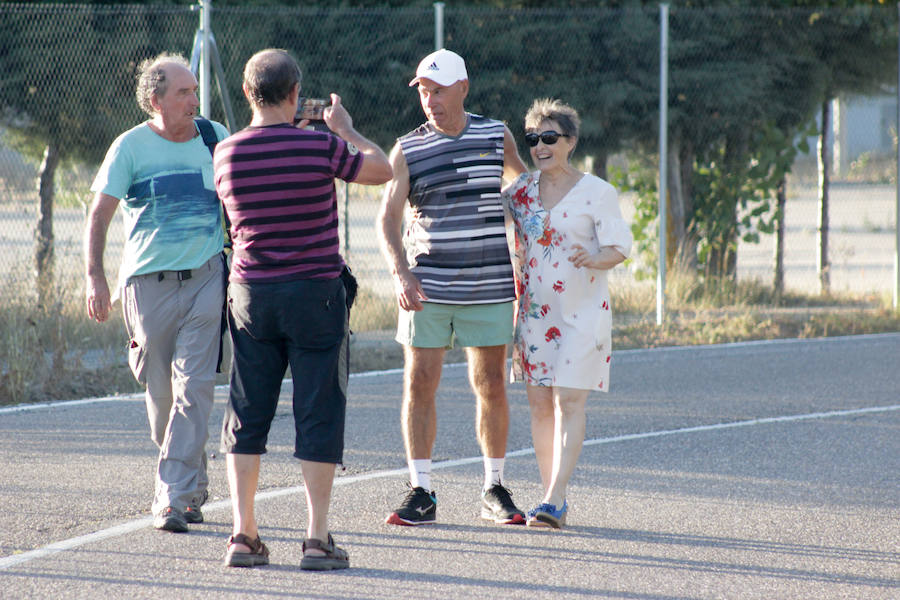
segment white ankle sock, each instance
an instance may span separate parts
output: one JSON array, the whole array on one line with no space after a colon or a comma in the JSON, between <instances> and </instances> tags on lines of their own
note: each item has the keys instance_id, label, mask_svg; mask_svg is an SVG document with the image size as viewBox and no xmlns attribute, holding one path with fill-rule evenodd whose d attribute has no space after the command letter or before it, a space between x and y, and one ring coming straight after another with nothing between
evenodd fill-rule
<instances>
[{"instance_id":1,"label":"white ankle sock","mask_svg":"<svg viewBox=\"0 0 900 600\"><path fill-rule=\"evenodd\" d=\"M410 483L413 488L417 487L421 487L430 493L431 489L431 478L432 463L431 459L413 459L408 461L408 465L410 474Z\"/></svg>"},{"instance_id":2,"label":"white ankle sock","mask_svg":"<svg viewBox=\"0 0 900 600\"><path fill-rule=\"evenodd\" d=\"M495 458L484 457L484 470L485 474L484 485L484 491L495 485L502 485L503 474L505 461L505 457Z\"/></svg>"}]
</instances>

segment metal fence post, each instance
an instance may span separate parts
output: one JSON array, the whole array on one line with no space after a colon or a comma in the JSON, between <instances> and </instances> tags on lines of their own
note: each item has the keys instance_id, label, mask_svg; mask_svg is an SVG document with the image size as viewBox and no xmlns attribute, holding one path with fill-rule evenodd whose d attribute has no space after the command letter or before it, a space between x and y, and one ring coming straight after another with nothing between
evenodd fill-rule
<instances>
[{"instance_id":1,"label":"metal fence post","mask_svg":"<svg viewBox=\"0 0 900 600\"><path fill-rule=\"evenodd\" d=\"M200 6L201 51L199 75L200 101L200 112L203 117L210 118L211 112L210 68L211 62L210 25L211 20L212 0L199 0Z\"/></svg>"},{"instance_id":2,"label":"metal fence post","mask_svg":"<svg viewBox=\"0 0 900 600\"><path fill-rule=\"evenodd\" d=\"M350 183L345 181L344 183L343 206L344 241L344 249L343 254L345 259L349 259L350 247L351 249L350 238L349 211L349 195Z\"/></svg>"},{"instance_id":3,"label":"metal fence post","mask_svg":"<svg viewBox=\"0 0 900 600\"><path fill-rule=\"evenodd\" d=\"M668 17L669 5L663 2L660 6L660 80L659 103L659 195L658 202L659 224L659 238L657 292L657 308L656 321L657 325L662 325L665 318L665 302L667 247L667 111L668 101L667 97L668 75Z\"/></svg>"},{"instance_id":4,"label":"metal fence post","mask_svg":"<svg viewBox=\"0 0 900 600\"><path fill-rule=\"evenodd\" d=\"M895 243L894 266L893 306L894 310L900 309L900 143L897 144L897 171L895 175L896 198L895 215ZM898 131L900 131L900 65L898 65L897 111L897 117ZM900 23L900 2L898 2L898 23ZM900 52L900 35L898 35L898 52Z\"/></svg>"},{"instance_id":5,"label":"metal fence post","mask_svg":"<svg viewBox=\"0 0 900 600\"><path fill-rule=\"evenodd\" d=\"M439 50L444 47L444 10L445 2L434 2L435 28L435 50Z\"/></svg>"}]
</instances>

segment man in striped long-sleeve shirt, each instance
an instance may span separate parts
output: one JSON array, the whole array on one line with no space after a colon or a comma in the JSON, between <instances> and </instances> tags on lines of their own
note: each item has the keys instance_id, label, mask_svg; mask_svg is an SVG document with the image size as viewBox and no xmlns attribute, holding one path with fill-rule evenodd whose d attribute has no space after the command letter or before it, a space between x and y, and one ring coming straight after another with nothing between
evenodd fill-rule
<instances>
[{"instance_id":1,"label":"man in striped long-sleeve shirt","mask_svg":"<svg viewBox=\"0 0 900 600\"><path fill-rule=\"evenodd\" d=\"M460 56L443 48L423 58L410 85L416 85L427 122L398 140L390 155L394 177L385 190L379 221L382 249L395 280L399 306L397 341L404 345L405 377L401 420L410 474L410 490L401 506L386 518L389 524L417 525L436 521L436 496L431 485L431 456L436 433L435 398L445 350L455 342L466 348L471 384L477 400L476 432L484 457L485 474L480 517L502 524L524 524L524 515L514 504L502 481L509 420L505 383L506 345L512 340L513 322L514 280L506 238L500 193L503 177L510 181L525 170L510 132L504 123L466 112L463 103L470 87L465 64ZM405 209L407 222L405 241L400 234Z\"/></svg>"},{"instance_id":2,"label":"man in striped long-sleeve shirt","mask_svg":"<svg viewBox=\"0 0 900 600\"><path fill-rule=\"evenodd\" d=\"M352 120L336 94L331 94L332 104L323 115L330 132L309 131L293 125L300 88L300 70L295 60L283 50L265 50L253 55L245 67L243 89L253 113L250 126L218 145L215 154L215 184L231 222L233 257L228 293L228 316L234 351L229 402L222 435L235 520L225 559L227 566L253 566L268 563L268 551L259 538L253 502L269 428L276 411L281 382L289 363L293 381L293 407L296 435L294 456L299 457L307 495L309 520L300 568L314 571L349 567L347 552L335 546L326 524L335 467L342 460L347 378L346 363L342 358L347 345L348 315L341 275L344 263L339 251L338 219L334 178L365 184L379 184L391 179L391 169L385 152L354 130Z\"/></svg>"}]
</instances>

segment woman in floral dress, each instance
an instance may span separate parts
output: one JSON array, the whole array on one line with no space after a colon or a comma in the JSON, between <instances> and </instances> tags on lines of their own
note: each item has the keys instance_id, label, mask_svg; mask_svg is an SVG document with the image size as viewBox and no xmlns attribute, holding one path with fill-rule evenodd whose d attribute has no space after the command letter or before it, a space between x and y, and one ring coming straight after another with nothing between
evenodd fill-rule
<instances>
[{"instance_id":1,"label":"woman in floral dress","mask_svg":"<svg viewBox=\"0 0 900 600\"><path fill-rule=\"evenodd\" d=\"M542 502L528 513L527 525L561 528L567 514L566 487L579 457L585 434L585 404L590 390L608 392L611 354L611 310L606 272L626 259L632 246L632 233L621 215L616 190L606 181L573 168L569 161L578 139L580 120L575 110L557 100L536 100L525 116L525 136L536 171L523 174L504 190L504 199L515 226L515 244L518 305L512 375L513 381L526 381L531 414L532 435L544 491Z\"/></svg>"}]
</instances>

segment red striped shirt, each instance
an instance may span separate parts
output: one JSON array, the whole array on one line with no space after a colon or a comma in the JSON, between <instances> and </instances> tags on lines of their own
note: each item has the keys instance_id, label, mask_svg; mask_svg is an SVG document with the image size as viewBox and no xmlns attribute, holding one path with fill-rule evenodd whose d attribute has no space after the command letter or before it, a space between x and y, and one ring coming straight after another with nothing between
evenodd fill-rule
<instances>
[{"instance_id":1,"label":"red striped shirt","mask_svg":"<svg viewBox=\"0 0 900 600\"><path fill-rule=\"evenodd\" d=\"M354 180L362 164L362 156L356 148L330 133L297 129L288 123L273 126L248 127L218 143L215 153L215 187L230 219L233 251L230 281L247 283L338 277L344 263L339 253L338 215L334 179Z\"/></svg>"}]
</instances>

